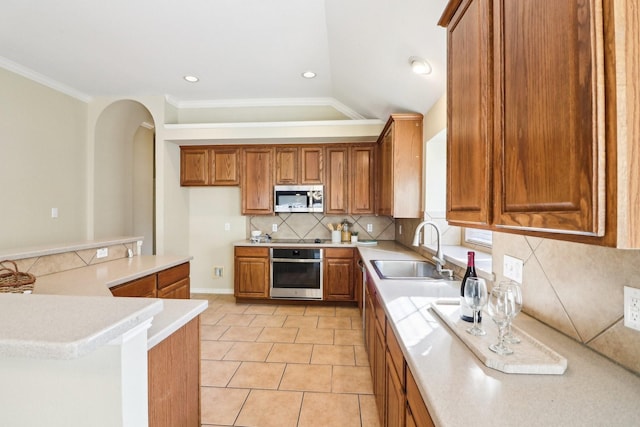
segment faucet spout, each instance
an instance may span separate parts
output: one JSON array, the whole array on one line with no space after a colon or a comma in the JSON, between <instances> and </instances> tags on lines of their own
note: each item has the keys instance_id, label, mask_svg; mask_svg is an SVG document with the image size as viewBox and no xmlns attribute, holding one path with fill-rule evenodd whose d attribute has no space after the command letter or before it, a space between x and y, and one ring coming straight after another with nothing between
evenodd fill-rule
<instances>
[{"instance_id":1,"label":"faucet spout","mask_svg":"<svg viewBox=\"0 0 640 427\"><path fill-rule=\"evenodd\" d=\"M435 222L429 221L422 221L417 227L414 235L413 246L420 246L420 233L427 224L433 227L436 233L436 245L437 243L436 255L431 258L436 262L436 268L439 274L443 275L446 274L452 279L453 274L452 270L442 269L446 262L442 251L440 237L441 234L438 226Z\"/></svg>"}]
</instances>

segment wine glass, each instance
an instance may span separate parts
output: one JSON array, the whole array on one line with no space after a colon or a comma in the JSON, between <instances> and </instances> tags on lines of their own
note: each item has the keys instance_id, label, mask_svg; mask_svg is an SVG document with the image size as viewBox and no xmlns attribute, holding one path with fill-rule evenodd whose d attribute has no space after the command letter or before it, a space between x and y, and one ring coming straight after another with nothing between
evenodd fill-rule
<instances>
[{"instance_id":1,"label":"wine glass","mask_svg":"<svg viewBox=\"0 0 640 427\"><path fill-rule=\"evenodd\" d=\"M475 336L481 336L486 334L486 331L478 325L478 312L486 305L488 296L486 284L483 278L469 277L465 283L464 294L465 301L469 307L473 310L474 320L473 327L466 329L467 332Z\"/></svg>"},{"instance_id":2,"label":"wine glass","mask_svg":"<svg viewBox=\"0 0 640 427\"><path fill-rule=\"evenodd\" d=\"M509 318L507 327L507 331L505 335L505 342L515 344L522 342L517 336L513 335L511 325L513 320L517 314L521 311L522 307L522 293L521 288L517 282L511 281L504 281L500 282L499 286L504 288L511 289L511 301L510 301L513 306L513 312Z\"/></svg>"},{"instance_id":3,"label":"wine glass","mask_svg":"<svg viewBox=\"0 0 640 427\"><path fill-rule=\"evenodd\" d=\"M506 345L504 337L509 318L512 314L514 310L512 302L513 300L513 293L511 289L498 286L493 288L488 298L488 312L492 319L497 325L499 329L499 339L498 343L489 345L489 349L500 355L508 355L513 353L513 350Z\"/></svg>"}]
</instances>

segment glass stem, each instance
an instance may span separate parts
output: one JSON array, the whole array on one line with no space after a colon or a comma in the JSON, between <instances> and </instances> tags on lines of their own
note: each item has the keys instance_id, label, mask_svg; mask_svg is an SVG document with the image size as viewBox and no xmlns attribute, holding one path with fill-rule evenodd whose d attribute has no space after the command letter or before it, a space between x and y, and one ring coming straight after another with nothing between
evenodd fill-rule
<instances>
[{"instance_id":1,"label":"glass stem","mask_svg":"<svg viewBox=\"0 0 640 427\"><path fill-rule=\"evenodd\" d=\"M474 325L473 329L476 330L477 328L477 319L478 311L474 309L473 311L474 319Z\"/></svg>"}]
</instances>

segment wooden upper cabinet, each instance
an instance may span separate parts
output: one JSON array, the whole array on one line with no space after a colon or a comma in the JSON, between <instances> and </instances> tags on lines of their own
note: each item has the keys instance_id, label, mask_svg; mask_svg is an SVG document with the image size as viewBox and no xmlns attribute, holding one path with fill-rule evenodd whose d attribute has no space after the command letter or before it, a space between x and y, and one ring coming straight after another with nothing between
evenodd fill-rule
<instances>
[{"instance_id":1,"label":"wooden upper cabinet","mask_svg":"<svg viewBox=\"0 0 640 427\"><path fill-rule=\"evenodd\" d=\"M447 134L447 185L447 220L465 224L477 224L488 225L491 220L491 163L493 132L492 70L491 39L491 2L487 0L470 0L463 2L449 23L447 33L448 55L447 103L448 111Z\"/></svg>"},{"instance_id":2,"label":"wooden upper cabinet","mask_svg":"<svg viewBox=\"0 0 640 427\"><path fill-rule=\"evenodd\" d=\"M239 171L239 148L217 147L186 146L181 148L181 160L180 173L182 186L236 186L240 184Z\"/></svg>"},{"instance_id":3,"label":"wooden upper cabinet","mask_svg":"<svg viewBox=\"0 0 640 427\"><path fill-rule=\"evenodd\" d=\"M501 90L497 91L496 105L502 118L496 125L495 192L495 223L499 226L602 236L605 229L605 161L604 96L599 90L604 87L603 38L602 21L598 20L594 8L597 2L543 2L501 1L496 9L495 21L498 25L495 43L496 79Z\"/></svg>"},{"instance_id":4,"label":"wooden upper cabinet","mask_svg":"<svg viewBox=\"0 0 640 427\"><path fill-rule=\"evenodd\" d=\"M325 205L325 214L337 214L348 213L348 153L349 151L347 147L327 147L325 152L326 162Z\"/></svg>"},{"instance_id":5,"label":"wooden upper cabinet","mask_svg":"<svg viewBox=\"0 0 640 427\"><path fill-rule=\"evenodd\" d=\"M375 163L375 146L356 146L350 148L350 180L349 207L349 213L354 214L375 214L375 181L374 177Z\"/></svg>"},{"instance_id":6,"label":"wooden upper cabinet","mask_svg":"<svg viewBox=\"0 0 640 427\"><path fill-rule=\"evenodd\" d=\"M239 165L240 150L237 148L228 148L212 148L209 153L210 165L209 167L210 173L209 181L210 185L219 186L236 186L240 184Z\"/></svg>"},{"instance_id":7,"label":"wooden upper cabinet","mask_svg":"<svg viewBox=\"0 0 640 427\"><path fill-rule=\"evenodd\" d=\"M300 184L311 185L322 185L324 180L323 171L323 147L301 147L299 150L299 160Z\"/></svg>"},{"instance_id":8,"label":"wooden upper cabinet","mask_svg":"<svg viewBox=\"0 0 640 427\"><path fill-rule=\"evenodd\" d=\"M325 193L325 214L375 214L375 145L371 144L361 144L363 145L327 147L325 153L326 164Z\"/></svg>"},{"instance_id":9,"label":"wooden upper cabinet","mask_svg":"<svg viewBox=\"0 0 640 427\"><path fill-rule=\"evenodd\" d=\"M274 156L274 149L266 147L245 147L242 151L242 207L241 211L243 215L269 214L273 214Z\"/></svg>"},{"instance_id":10,"label":"wooden upper cabinet","mask_svg":"<svg viewBox=\"0 0 640 427\"><path fill-rule=\"evenodd\" d=\"M194 147L180 147L180 184L183 186L201 186L208 185L209 179L209 152L208 148Z\"/></svg>"},{"instance_id":11,"label":"wooden upper cabinet","mask_svg":"<svg viewBox=\"0 0 640 427\"><path fill-rule=\"evenodd\" d=\"M422 114L392 114L385 126L378 141L378 159L379 167L378 180L379 197L377 210L379 215L392 216L396 218L422 218L423 214L423 135Z\"/></svg>"},{"instance_id":12,"label":"wooden upper cabinet","mask_svg":"<svg viewBox=\"0 0 640 427\"><path fill-rule=\"evenodd\" d=\"M276 150L276 179L275 183L278 185L291 185L299 183L298 176L298 148L294 147L278 147Z\"/></svg>"},{"instance_id":13,"label":"wooden upper cabinet","mask_svg":"<svg viewBox=\"0 0 640 427\"><path fill-rule=\"evenodd\" d=\"M638 19L627 18L633 14L631 2L607 2L600 0L581 2L534 2L495 0L451 0L439 23L448 28L448 178L449 202L447 218L451 223L462 225L477 224L497 230L610 246L640 247L640 220L630 202L639 198L638 172L628 166L640 162L640 150L629 150L629 141L639 139L640 120L635 112L630 114L627 99L637 99L640 62L637 52ZM471 157L477 158L474 166L468 165ZM486 200L476 193L487 194Z\"/></svg>"}]
</instances>

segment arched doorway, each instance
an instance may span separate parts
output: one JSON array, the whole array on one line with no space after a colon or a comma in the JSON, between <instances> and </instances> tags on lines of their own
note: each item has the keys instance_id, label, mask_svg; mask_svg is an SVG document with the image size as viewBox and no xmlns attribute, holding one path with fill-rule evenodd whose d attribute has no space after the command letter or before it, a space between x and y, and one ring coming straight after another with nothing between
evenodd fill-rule
<instances>
[{"instance_id":1,"label":"arched doorway","mask_svg":"<svg viewBox=\"0 0 640 427\"><path fill-rule=\"evenodd\" d=\"M148 109L137 101L121 100L110 105L99 115L95 128L94 169L94 235L96 239L123 236L143 236L142 254L155 254L155 248L155 201L155 128L152 116Z\"/></svg>"}]
</instances>

